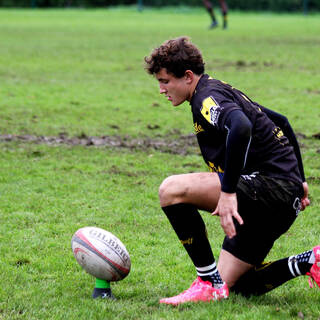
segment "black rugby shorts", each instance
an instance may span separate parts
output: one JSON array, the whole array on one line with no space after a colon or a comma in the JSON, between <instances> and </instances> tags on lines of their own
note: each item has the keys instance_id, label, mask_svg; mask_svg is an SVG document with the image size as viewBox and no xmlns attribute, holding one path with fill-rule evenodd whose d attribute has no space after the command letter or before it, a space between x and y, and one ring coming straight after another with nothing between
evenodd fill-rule
<instances>
[{"instance_id":1,"label":"black rugby shorts","mask_svg":"<svg viewBox=\"0 0 320 320\"><path fill-rule=\"evenodd\" d=\"M302 185L291 181L253 174L249 176L241 176L237 187L238 211L244 222L242 226L234 219L237 234L233 238L225 237L222 248L238 258L250 264L256 265L262 262L272 248L274 241L288 230L295 220L300 210L301 203L300 201L304 193Z\"/></svg>"}]
</instances>

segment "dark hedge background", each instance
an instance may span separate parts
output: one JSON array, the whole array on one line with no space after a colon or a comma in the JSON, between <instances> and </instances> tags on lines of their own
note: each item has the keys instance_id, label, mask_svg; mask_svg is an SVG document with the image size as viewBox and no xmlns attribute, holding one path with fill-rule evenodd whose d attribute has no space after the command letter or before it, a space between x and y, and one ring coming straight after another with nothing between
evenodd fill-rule
<instances>
[{"instance_id":1,"label":"dark hedge background","mask_svg":"<svg viewBox=\"0 0 320 320\"><path fill-rule=\"evenodd\" d=\"M144 6L174 6L178 5L191 6L202 6L202 0L0 0L0 7L104 7L120 5L132 5L137 4L138 1L142 1ZM296 11L302 11L306 8L311 11L320 11L320 0L227 0L229 8L233 10L245 10L260 11L264 10L285 12ZM218 6L218 0L213 0L214 5Z\"/></svg>"}]
</instances>

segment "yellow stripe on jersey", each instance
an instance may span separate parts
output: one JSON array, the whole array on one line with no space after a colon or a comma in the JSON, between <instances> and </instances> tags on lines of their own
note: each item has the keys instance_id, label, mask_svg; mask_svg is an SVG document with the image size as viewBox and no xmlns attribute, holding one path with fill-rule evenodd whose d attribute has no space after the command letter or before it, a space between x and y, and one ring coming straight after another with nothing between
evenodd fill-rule
<instances>
[{"instance_id":1,"label":"yellow stripe on jersey","mask_svg":"<svg viewBox=\"0 0 320 320\"><path fill-rule=\"evenodd\" d=\"M243 94L240 95L247 101L250 102L250 100Z\"/></svg>"}]
</instances>

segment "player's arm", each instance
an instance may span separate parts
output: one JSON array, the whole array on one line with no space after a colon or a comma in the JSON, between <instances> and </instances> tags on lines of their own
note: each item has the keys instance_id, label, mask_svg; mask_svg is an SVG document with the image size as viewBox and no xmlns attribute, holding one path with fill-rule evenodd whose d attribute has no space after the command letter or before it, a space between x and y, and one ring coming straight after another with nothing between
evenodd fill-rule
<instances>
[{"instance_id":1,"label":"player's arm","mask_svg":"<svg viewBox=\"0 0 320 320\"><path fill-rule=\"evenodd\" d=\"M225 128L228 132L226 143L226 151L225 168L221 188L223 192L232 193L236 192L236 188L240 175L241 171L244 167L246 162L247 155L251 140L252 132L252 124L245 114L240 110L233 110L227 117L225 124Z\"/></svg>"},{"instance_id":2,"label":"player's arm","mask_svg":"<svg viewBox=\"0 0 320 320\"><path fill-rule=\"evenodd\" d=\"M213 215L219 215L222 228L223 228L227 236L233 237L236 233L233 221L233 216L241 224L244 222L239 214L237 206L236 188L241 172L245 165L247 155L251 140L252 128L252 124L245 114L240 110L233 110L227 117L225 123L225 127L228 132L226 143L226 148L225 169L221 184L221 195L216 209L213 213Z\"/></svg>"},{"instance_id":3,"label":"player's arm","mask_svg":"<svg viewBox=\"0 0 320 320\"><path fill-rule=\"evenodd\" d=\"M276 112L261 106L262 111L275 123L275 125L281 128L284 134L288 139L291 145L293 146L296 157L297 158L299 171L303 182L304 194L302 201L302 210L311 203L308 198L308 185L305 178L303 163L299 145L293 130L287 118L284 116Z\"/></svg>"}]
</instances>

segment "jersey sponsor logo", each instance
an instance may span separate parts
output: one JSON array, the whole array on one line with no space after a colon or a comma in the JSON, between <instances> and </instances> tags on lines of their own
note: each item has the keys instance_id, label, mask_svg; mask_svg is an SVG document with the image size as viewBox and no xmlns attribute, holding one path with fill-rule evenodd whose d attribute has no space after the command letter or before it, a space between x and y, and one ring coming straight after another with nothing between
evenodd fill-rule
<instances>
[{"instance_id":1,"label":"jersey sponsor logo","mask_svg":"<svg viewBox=\"0 0 320 320\"><path fill-rule=\"evenodd\" d=\"M213 162L208 161L209 170L212 172L223 173L224 173L224 169L223 171L220 166L216 167Z\"/></svg>"},{"instance_id":2,"label":"jersey sponsor logo","mask_svg":"<svg viewBox=\"0 0 320 320\"><path fill-rule=\"evenodd\" d=\"M200 124L197 124L197 122L194 123L194 127L196 134L197 134L204 131L204 130Z\"/></svg>"},{"instance_id":3,"label":"jersey sponsor logo","mask_svg":"<svg viewBox=\"0 0 320 320\"><path fill-rule=\"evenodd\" d=\"M203 100L202 104L201 109L200 108L201 113L208 122L215 126L217 125L220 113L221 113L222 107L218 104L214 98L210 96Z\"/></svg>"}]
</instances>

